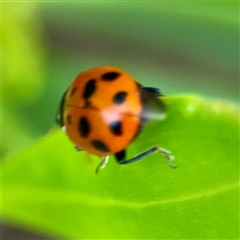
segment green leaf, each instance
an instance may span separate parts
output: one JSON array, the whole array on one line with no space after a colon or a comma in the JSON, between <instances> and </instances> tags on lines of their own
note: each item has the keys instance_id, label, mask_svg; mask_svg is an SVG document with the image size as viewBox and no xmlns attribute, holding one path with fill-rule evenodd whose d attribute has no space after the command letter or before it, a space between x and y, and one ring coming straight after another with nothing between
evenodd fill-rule
<instances>
[{"instance_id":1,"label":"green leaf","mask_svg":"<svg viewBox=\"0 0 240 240\"><path fill-rule=\"evenodd\" d=\"M167 108L167 118L162 121L151 121L140 135L128 148L128 156L130 157L154 145L159 145L172 151L175 157L176 170L169 168L163 156L158 153L153 154L142 161L128 166L118 166L112 157L107 165L97 177L94 171L100 160L98 157L92 157L93 162L89 161L89 155L83 152L77 152L64 134L60 131L44 138L28 149L10 159L6 159L2 171L3 188L2 209L4 220L15 225L57 236L82 239L123 238L171 238L175 239L200 238L239 238L239 125L238 110L232 105L191 96L178 96L163 98Z\"/></svg>"}]
</instances>

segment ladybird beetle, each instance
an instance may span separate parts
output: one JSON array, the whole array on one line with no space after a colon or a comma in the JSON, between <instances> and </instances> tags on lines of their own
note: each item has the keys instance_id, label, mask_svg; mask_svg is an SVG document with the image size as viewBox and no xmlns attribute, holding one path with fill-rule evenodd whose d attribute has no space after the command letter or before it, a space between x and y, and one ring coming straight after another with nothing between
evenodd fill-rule
<instances>
[{"instance_id":1,"label":"ladybird beetle","mask_svg":"<svg viewBox=\"0 0 240 240\"><path fill-rule=\"evenodd\" d=\"M166 157L170 166L174 167L171 162L174 158L168 150L155 146L128 160L126 158L126 148L136 137L149 119L154 118L162 119L165 115L165 108L158 96L163 96L158 89L150 87L143 87L131 78L128 74L117 68L108 66L104 66L87 70L79 74L64 94L62 98L56 118L56 122L68 136L75 145L77 150L84 150L99 156L103 156L101 163L97 166L96 173L107 164L109 155L114 155L118 163L123 165L136 162L144 158L154 152L158 151Z\"/></svg>"}]
</instances>

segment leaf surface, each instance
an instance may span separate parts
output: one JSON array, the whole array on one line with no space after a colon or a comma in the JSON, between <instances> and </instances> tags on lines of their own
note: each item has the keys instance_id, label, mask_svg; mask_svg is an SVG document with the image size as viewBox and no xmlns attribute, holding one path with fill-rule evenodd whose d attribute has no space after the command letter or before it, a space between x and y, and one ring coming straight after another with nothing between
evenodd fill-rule
<instances>
[{"instance_id":1,"label":"leaf surface","mask_svg":"<svg viewBox=\"0 0 240 240\"><path fill-rule=\"evenodd\" d=\"M72 144L63 133L59 131L45 137L29 148L5 161L2 168L2 211L4 219L12 224L34 230L69 238L99 238L159 238L239 238L239 117L237 109L232 105L191 96L177 96L164 98L167 109L167 118L162 121L153 121L149 122L137 139L130 145L127 152L129 158L141 152L154 145L158 145L171 151L175 157L176 170L169 168L163 156L158 153L153 154L140 162L126 166L119 166L112 156L106 168L96 177L95 169L100 159L83 152L75 151Z\"/></svg>"}]
</instances>

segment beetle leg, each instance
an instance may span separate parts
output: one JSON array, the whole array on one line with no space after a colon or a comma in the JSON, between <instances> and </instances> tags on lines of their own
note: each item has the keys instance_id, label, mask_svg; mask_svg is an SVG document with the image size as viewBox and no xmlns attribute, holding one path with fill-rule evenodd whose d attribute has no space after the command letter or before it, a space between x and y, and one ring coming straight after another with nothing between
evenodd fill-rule
<instances>
[{"instance_id":1,"label":"beetle leg","mask_svg":"<svg viewBox=\"0 0 240 240\"><path fill-rule=\"evenodd\" d=\"M125 150L122 151L115 154L116 159L119 164L124 165L129 164L140 161L141 160L153 153L158 151L159 152L164 155L167 161L168 165L172 168L176 168L177 167L172 164L172 160L175 158L171 155L171 152L163 148L157 147L159 146L155 146L138 155L128 160L125 159Z\"/></svg>"},{"instance_id":2,"label":"beetle leg","mask_svg":"<svg viewBox=\"0 0 240 240\"><path fill-rule=\"evenodd\" d=\"M102 160L97 167L95 173L96 171L96 175L98 173L100 169L103 169L106 165L108 161L109 157L109 155L105 155L107 156L104 156Z\"/></svg>"},{"instance_id":3,"label":"beetle leg","mask_svg":"<svg viewBox=\"0 0 240 240\"><path fill-rule=\"evenodd\" d=\"M82 151L82 149L78 146L76 144L75 149L78 151Z\"/></svg>"}]
</instances>

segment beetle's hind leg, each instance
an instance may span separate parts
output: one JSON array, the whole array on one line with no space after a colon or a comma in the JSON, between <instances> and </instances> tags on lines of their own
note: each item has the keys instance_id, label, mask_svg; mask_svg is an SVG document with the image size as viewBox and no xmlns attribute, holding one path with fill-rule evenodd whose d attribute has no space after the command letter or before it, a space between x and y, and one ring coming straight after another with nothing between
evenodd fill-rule
<instances>
[{"instance_id":1,"label":"beetle's hind leg","mask_svg":"<svg viewBox=\"0 0 240 240\"><path fill-rule=\"evenodd\" d=\"M173 165L172 160L174 160L174 158L171 153L171 152L163 148L157 147L159 146L155 146L151 148L128 160L125 159L125 150L122 151L115 154L116 159L118 163L124 165L129 164L143 160L146 157L153 153L158 151L159 152L164 155L167 161L168 165L172 168L177 168L175 167L177 166Z\"/></svg>"}]
</instances>

